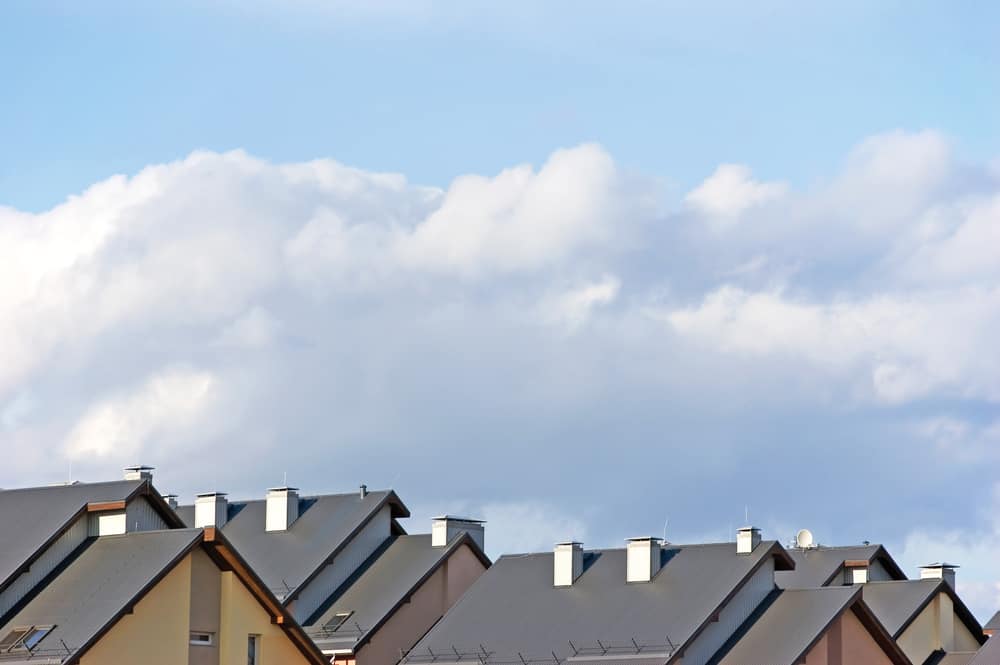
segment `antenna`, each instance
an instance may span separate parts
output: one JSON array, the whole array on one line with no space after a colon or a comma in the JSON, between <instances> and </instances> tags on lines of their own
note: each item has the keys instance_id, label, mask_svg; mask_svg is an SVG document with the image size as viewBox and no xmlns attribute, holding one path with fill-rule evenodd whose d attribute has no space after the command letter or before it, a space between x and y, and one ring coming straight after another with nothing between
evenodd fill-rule
<instances>
[{"instance_id":1,"label":"antenna","mask_svg":"<svg viewBox=\"0 0 1000 665\"><path fill-rule=\"evenodd\" d=\"M662 539L664 543L667 543L667 539L666 537L668 524L669 522L669 517L668 515L664 522L663 531L663 537Z\"/></svg>"},{"instance_id":2,"label":"antenna","mask_svg":"<svg viewBox=\"0 0 1000 665\"><path fill-rule=\"evenodd\" d=\"M802 529L797 532L795 539L795 544L797 548L806 549L812 547L814 544L814 537L811 531L807 529Z\"/></svg>"},{"instance_id":3,"label":"antenna","mask_svg":"<svg viewBox=\"0 0 1000 665\"><path fill-rule=\"evenodd\" d=\"M750 524L749 517L749 506L745 504L745 524L748 525Z\"/></svg>"},{"instance_id":4,"label":"antenna","mask_svg":"<svg viewBox=\"0 0 1000 665\"><path fill-rule=\"evenodd\" d=\"M284 472L283 473L283 482L282 486L285 487L287 487L287 471L286 471Z\"/></svg>"}]
</instances>

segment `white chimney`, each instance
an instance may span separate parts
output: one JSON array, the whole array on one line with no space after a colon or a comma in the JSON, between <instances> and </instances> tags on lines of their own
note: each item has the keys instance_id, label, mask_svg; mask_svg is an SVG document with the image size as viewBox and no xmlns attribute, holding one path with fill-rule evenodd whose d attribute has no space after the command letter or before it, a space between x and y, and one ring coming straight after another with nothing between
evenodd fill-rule
<instances>
[{"instance_id":1,"label":"white chimney","mask_svg":"<svg viewBox=\"0 0 1000 665\"><path fill-rule=\"evenodd\" d=\"M654 537L639 537L628 539L626 550L627 555L626 568L626 582L630 583L637 582L650 582L659 571L661 564L661 539Z\"/></svg>"},{"instance_id":2,"label":"white chimney","mask_svg":"<svg viewBox=\"0 0 1000 665\"><path fill-rule=\"evenodd\" d=\"M956 583L956 569L960 566L943 562L936 562L921 567L920 579L944 579L954 590Z\"/></svg>"},{"instance_id":3,"label":"white chimney","mask_svg":"<svg viewBox=\"0 0 1000 665\"><path fill-rule=\"evenodd\" d=\"M152 475L153 467L142 465L137 465L124 468L123 479L130 481L139 480L152 480Z\"/></svg>"},{"instance_id":4,"label":"white chimney","mask_svg":"<svg viewBox=\"0 0 1000 665\"><path fill-rule=\"evenodd\" d=\"M737 532L737 554L751 554L761 541L761 533L760 529L751 526L740 528Z\"/></svg>"},{"instance_id":5,"label":"white chimney","mask_svg":"<svg viewBox=\"0 0 1000 665\"><path fill-rule=\"evenodd\" d=\"M484 521L448 515L432 518L432 547L445 547L456 537L462 533L468 533L472 539L481 549L485 549L484 544Z\"/></svg>"},{"instance_id":6,"label":"white chimney","mask_svg":"<svg viewBox=\"0 0 1000 665\"><path fill-rule=\"evenodd\" d=\"M865 584L869 582L869 561L865 560L845 560L844 565L844 585Z\"/></svg>"},{"instance_id":7,"label":"white chimney","mask_svg":"<svg viewBox=\"0 0 1000 665\"><path fill-rule=\"evenodd\" d=\"M196 495L195 506L195 528L210 527L222 527L227 523L228 503L225 492L210 492Z\"/></svg>"},{"instance_id":8,"label":"white chimney","mask_svg":"<svg viewBox=\"0 0 1000 665\"><path fill-rule=\"evenodd\" d=\"M299 499L296 488L288 487L268 488L266 496L266 519L265 530L269 532L287 530L299 516Z\"/></svg>"},{"instance_id":9,"label":"white chimney","mask_svg":"<svg viewBox=\"0 0 1000 665\"><path fill-rule=\"evenodd\" d=\"M570 586L579 578L583 571L583 551L581 543L573 541L557 544L554 549L554 587L566 587Z\"/></svg>"}]
</instances>

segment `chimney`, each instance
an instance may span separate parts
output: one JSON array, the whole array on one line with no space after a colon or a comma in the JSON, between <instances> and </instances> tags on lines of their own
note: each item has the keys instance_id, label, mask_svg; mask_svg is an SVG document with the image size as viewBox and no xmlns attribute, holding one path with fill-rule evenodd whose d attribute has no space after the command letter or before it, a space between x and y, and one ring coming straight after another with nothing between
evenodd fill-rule
<instances>
[{"instance_id":1,"label":"chimney","mask_svg":"<svg viewBox=\"0 0 1000 665\"><path fill-rule=\"evenodd\" d=\"M368 490L367 485L363 484L361 484L359 489L359 493L360 497L362 500L366 498L368 494Z\"/></svg>"},{"instance_id":2,"label":"chimney","mask_svg":"<svg viewBox=\"0 0 1000 665\"><path fill-rule=\"evenodd\" d=\"M661 563L661 539L654 537L636 537L627 540L626 583L641 582L650 582L660 569Z\"/></svg>"},{"instance_id":3,"label":"chimney","mask_svg":"<svg viewBox=\"0 0 1000 665\"><path fill-rule=\"evenodd\" d=\"M299 515L299 499L296 488L288 487L268 488L266 496L266 519L265 530L269 532L276 531L284 531L290 528Z\"/></svg>"},{"instance_id":4,"label":"chimney","mask_svg":"<svg viewBox=\"0 0 1000 665\"><path fill-rule=\"evenodd\" d=\"M844 585L863 584L869 583L869 572L870 562L867 560L844 560Z\"/></svg>"},{"instance_id":5,"label":"chimney","mask_svg":"<svg viewBox=\"0 0 1000 665\"><path fill-rule=\"evenodd\" d=\"M557 544L554 549L554 555L553 559L554 565L554 587L569 587L579 578L583 570L583 554L582 543L572 541Z\"/></svg>"},{"instance_id":6,"label":"chimney","mask_svg":"<svg viewBox=\"0 0 1000 665\"><path fill-rule=\"evenodd\" d=\"M449 515L443 515L432 519L432 547L445 547L457 536L464 532L469 534L479 547L484 550L484 521Z\"/></svg>"},{"instance_id":7,"label":"chimney","mask_svg":"<svg viewBox=\"0 0 1000 665\"><path fill-rule=\"evenodd\" d=\"M228 503L225 492L209 492L196 495L195 506L195 527L198 528L211 526L221 528L227 523Z\"/></svg>"},{"instance_id":8,"label":"chimney","mask_svg":"<svg viewBox=\"0 0 1000 665\"><path fill-rule=\"evenodd\" d=\"M954 590L956 583L956 569L960 566L943 562L936 562L934 563L925 565L920 567L920 579L944 579Z\"/></svg>"},{"instance_id":9,"label":"chimney","mask_svg":"<svg viewBox=\"0 0 1000 665\"><path fill-rule=\"evenodd\" d=\"M162 497L171 509L176 510L178 507L177 495L173 494L168 494L162 496Z\"/></svg>"},{"instance_id":10,"label":"chimney","mask_svg":"<svg viewBox=\"0 0 1000 665\"><path fill-rule=\"evenodd\" d=\"M737 554L751 554L761 541L761 532L759 528L748 526L739 529L737 532Z\"/></svg>"},{"instance_id":11,"label":"chimney","mask_svg":"<svg viewBox=\"0 0 1000 665\"><path fill-rule=\"evenodd\" d=\"M128 481L141 480L152 481L152 475L153 467L142 465L138 465L134 466L126 467L123 474L123 479Z\"/></svg>"}]
</instances>

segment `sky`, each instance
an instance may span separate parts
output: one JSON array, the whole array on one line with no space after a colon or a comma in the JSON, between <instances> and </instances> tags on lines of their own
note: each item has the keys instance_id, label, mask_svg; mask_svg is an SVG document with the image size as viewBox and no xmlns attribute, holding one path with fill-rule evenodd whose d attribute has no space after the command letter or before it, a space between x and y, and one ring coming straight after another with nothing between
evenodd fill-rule
<instances>
[{"instance_id":1,"label":"sky","mask_svg":"<svg viewBox=\"0 0 1000 665\"><path fill-rule=\"evenodd\" d=\"M988 3L857 2L672 3L339 1L13 2L0 8L0 438L2 487L116 477L128 463L153 464L158 488L187 497L210 489L249 499L286 480L308 493L394 486L414 514L407 528L421 532L432 514L457 511L486 519L490 553L543 550L568 537L607 547L635 535L664 535L673 542L729 540L746 519L783 543L806 527L825 545L883 541L911 576L919 564L943 559L959 564L959 591L982 619L1000 606L1000 237L1000 8Z\"/></svg>"}]
</instances>

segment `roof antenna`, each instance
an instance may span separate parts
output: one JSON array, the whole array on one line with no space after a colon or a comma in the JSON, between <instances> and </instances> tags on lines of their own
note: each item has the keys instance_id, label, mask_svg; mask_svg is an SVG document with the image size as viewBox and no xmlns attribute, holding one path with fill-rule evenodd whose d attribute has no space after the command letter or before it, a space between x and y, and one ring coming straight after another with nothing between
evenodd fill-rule
<instances>
[{"instance_id":1,"label":"roof antenna","mask_svg":"<svg viewBox=\"0 0 1000 665\"><path fill-rule=\"evenodd\" d=\"M663 537L662 539L665 544L667 544L667 529L669 521L669 517L668 515L664 522L663 531Z\"/></svg>"},{"instance_id":2,"label":"roof antenna","mask_svg":"<svg viewBox=\"0 0 1000 665\"><path fill-rule=\"evenodd\" d=\"M287 471L286 471L284 472L283 473L283 487L287 487Z\"/></svg>"},{"instance_id":3,"label":"roof antenna","mask_svg":"<svg viewBox=\"0 0 1000 665\"><path fill-rule=\"evenodd\" d=\"M750 525L749 516L749 506L745 504L745 524L749 526Z\"/></svg>"}]
</instances>

